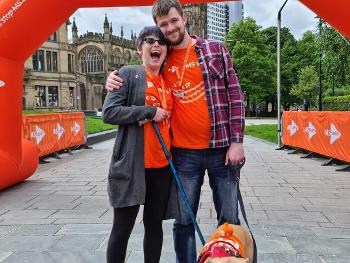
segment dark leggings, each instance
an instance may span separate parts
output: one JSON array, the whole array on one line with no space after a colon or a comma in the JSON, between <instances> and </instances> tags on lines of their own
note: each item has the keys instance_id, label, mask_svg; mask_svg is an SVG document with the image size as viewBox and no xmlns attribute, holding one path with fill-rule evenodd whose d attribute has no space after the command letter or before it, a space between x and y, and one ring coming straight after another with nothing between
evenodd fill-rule
<instances>
[{"instance_id":1,"label":"dark leggings","mask_svg":"<svg viewBox=\"0 0 350 263\"><path fill-rule=\"evenodd\" d=\"M144 206L143 217L144 229L145 231L143 245L145 263L158 263L160 259L163 240L162 220L163 220L166 210L169 194L171 179L171 171L169 165L168 167L153 169L145 169L146 185L146 198ZM127 245L131 233L139 210L139 205L122 208L114 208L114 218L113 225L108 244L107 251L107 263L124 263L126 255Z\"/></svg>"}]
</instances>

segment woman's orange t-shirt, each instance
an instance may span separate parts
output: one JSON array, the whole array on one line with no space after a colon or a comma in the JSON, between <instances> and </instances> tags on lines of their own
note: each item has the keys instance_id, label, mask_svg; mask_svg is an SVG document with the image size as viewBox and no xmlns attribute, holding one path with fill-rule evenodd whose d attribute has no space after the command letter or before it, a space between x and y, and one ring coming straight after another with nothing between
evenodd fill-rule
<instances>
[{"instance_id":1,"label":"woman's orange t-shirt","mask_svg":"<svg viewBox=\"0 0 350 263\"><path fill-rule=\"evenodd\" d=\"M145 105L159 107L171 112L173 105L172 97L170 88L166 84L163 77L160 75L153 75L146 71L147 72L146 83L145 101ZM160 168L168 165L168 162L162 148L157 136L151 123L149 122L144 124L144 154L145 168ZM161 134L164 140L168 150L170 151L171 142L170 127L170 119L169 118L157 123Z\"/></svg>"}]
</instances>

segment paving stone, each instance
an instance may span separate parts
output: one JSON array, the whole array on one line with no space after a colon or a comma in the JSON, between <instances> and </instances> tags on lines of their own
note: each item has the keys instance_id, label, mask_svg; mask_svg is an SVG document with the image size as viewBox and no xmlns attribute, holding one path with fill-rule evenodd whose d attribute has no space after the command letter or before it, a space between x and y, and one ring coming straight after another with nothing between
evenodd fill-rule
<instances>
[{"instance_id":1,"label":"paving stone","mask_svg":"<svg viewBox=\"0 0 350 263\"><path fill-rule=\"evenodd\" d=\"M111 224L68 224L64 226L59 230L59 231L54 234L57 235L82 235L86 234L93 235L100 235L109 234L112 228Z\"/></svg>"},{"instance_id":2,"label":"paving stone","mask_svg":"<svg viewBox=\"0 0 350 263\"><path fill-rule=\"evenodd\" d=\"M48 252L48 255L53 259L55 263L93 263L106 262L106 253L104 252L98 252L78 251L68 251L66 252Z\"/></svg>"},{"instance_id":3,"label":"paving stone","mask_svg":"<svg viewBox=\"0 0 350 263\"><path fill-rule=\"evenodd\" d=\"M0 262L5 263L55 263L48 254L47 254L43 252L18 252L14 253L3 261L0 260Z\"/></svg>"},{"instance_id":4,"label":"paving stone","mask_svg":"<svg viewBox=\"0 0 350 263\"><path fill-rule=\"evenodd\" d=\"M97 249L101 244L103 241L105 237L105 235L89 235L85 234L83 235L70 235L60 236L60 239L56 244L50 247L50 251L60 251L64 252L73 251L93 251Z\"/></svg>"},{"instance_id":5,"label":"paving stone","mask_svg":"<svg viewBox=\"0 0 350 263\"><path fill-rule=\"evenodd\" d=\"M62 219L68 219L79 218L84 219L95 218L99 218L108 210L104 209L99 209L91 207L92 208L81 210L83 209L77 209L71 210L73 209L67 210L59 210L55 213L50 216L49 218Z\"/></svg>"},{"instance_id":6,"label":"paving stone","mask_svg":"<svg viewBox=\"0 0 350 263\"><path fill-rule=\"evenodd\" d=\"M312 228L312 231L321 239L350 239L350 229L338 228L331 228L319 227L315 227L317 228Z\"/></svg>"},{"instance_id":7,"label":"paving stone","mask_svg":"<svg viewBox=\"0 0 350 263\"><path fill-rule=\"evenodd\" d=\"M311 255L299 254L295 255L295 254L275 253L266 253L262 254L258 254L258 262L261 263L323 263L318 255Z\"/></svg>"},{"instance_id":8,"label":"paving stone","mask_svg":"<svg viewBox=\"0 0 350 263\"><path fill-rule=\"evenodd\" d=\"M288 241L286 237L280 237L276 236L270 237L255 235L255 239L257 244L258 250L258 251L262 251L264 253L278 253L295 254L296 252Z\"/></svg>"},{"instance_id":9,"label":"paving stone","mask_svg":"<svg viewBox=\"0 0 350 263\"><path fill-rule=\"evenodd\" d=\"M10 218L8 219L4 219L4 220L0 222L0 225L15 225L13 226L20 225L30 225L34 224L41 225L46 225L51 224L56 220L54 219L42 219L24 218Z\"/></svg>"},{"instance_id":10,"label":"paving stone","mask_svg":"<svg viewBox=\"0 0 350 263\"><path fill-rule=\"evenodd\" d=\"M57 212L57 210L40 210L37 209L33 210L11 210L8 212L0 216L0 218L5 219L15 219L22 218L43 219L47 218L51 215Z\"/></svg>"},{"instance_id":11,"label":"paving stone","mask_svg":"<svg viewBox=\"0 0 350 263\"><path fill-rule=\"evenodd\" d=\"M297 225L294 224L293 226L289 226L275 225L276 226L270 225L264 225L263 228L267 236L280 236L284 237L293 236L299 236L303 235L304 236L306 235L311 236L316 238L316 233L312 230L315 228L308 228Z\"/></svg>"},{"instance_id":12,"label":"paving stone","mask_svg":"<svg viewBox=\"0 0 350 263\"><path fill-rule=\"evenodd\" d=\"M252 208L252 210L259 211L259 210L274 211L306 211L303 205L294 205L276 204L251 204Z\"/></svg>"},{"instance_id":13,"label":"paving stone","mask_svg":"<svg viewBox=\"0 0 350 263\"><path fill-rule=\"evenodd\" d=\"M350 239L328 239L312 238L306 235L300 236L295 237L291 236L287 237L288 240L291 245L298 253L305 254L318 254L327 256L328 255L335 255L348 256L349 254L350 243Z\"/></svg>"},{"instance_id":14,"label":"paving stone","mask_svg":"<svg viewBox=\"0 0 350 263\"><path fill-rule=\"evenodd\" d=\"M13 252L0 252L0 263L3 263L7 258L13 254Z\"/></svg>"},{"instance_id":15,"label":"paving stone","mask_svg":"<svg viewBox=\"0 0 350 263\"><path fill-rule=\"evenodd\" d=\"M0 224L0 236L4 236L12 232L15 228L14 226L1 226Z\"/></svg>"},{"instance_id":16,"label":"paving stone","mask_svg":"<svg viewBox=\"0 0 350 263\"><path fill-rule=\"evenodd\" d=\"M350 261L350 256L346 256L332 255L329 255L325 256L320 256L321 260L322 258L322 263L349 263Z\"/></svg>"},{"instance_id":17,"label":"paving stone","mask_svg":"<svg viewBox=\"0 0 350 263\"><path fill-rule=\"evenodd\" d=\"M267 213L268 217L272 220L282 220L280 221L286 220L290 221L294 220L298 221L325 222L329 222L329 221L324 215L319 212L315 212L295 211L267 211Z\"/></svg>"},{"instance_id":18,"label":"paving stone","mask_svg":"<svg viewBox=\"0 0 350 263\"><path fill-rule=\"evenodd\" d=\"M22 225L18 227L14 230L9 233L10 236L51 236L58 232L62 227L62 225L47 225L41 224L43 225L34 224L36 225Z\"/></svg>"},{"instance_id":19,"label":"paving stone","mask_svg":"<svg viewBox=\"0 0 350 263\"><path fill-rule=\"evenodd\" d=\"M50 237L44 236L22 236L19 238L16 236L7 236L5 237L0 237L0 251L14 251L18 252L35 251L39 252L42 251L46 251L56 243L62 237L48 236Z\"/></svg>"}]
</instances>

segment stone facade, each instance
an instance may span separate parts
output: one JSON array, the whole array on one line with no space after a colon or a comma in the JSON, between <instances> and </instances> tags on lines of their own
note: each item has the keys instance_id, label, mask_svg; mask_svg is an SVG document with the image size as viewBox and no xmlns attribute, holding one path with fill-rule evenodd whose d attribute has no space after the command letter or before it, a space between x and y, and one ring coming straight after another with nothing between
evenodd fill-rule
<instances>
[{"instance_id":1,"label":"stone facade","mask_svg":"<svg viewBox=\"0 0 350 263\"><path fill-rule=\"evenodd\" d=\"M185 14L186 14L187 18L187 25L186 25L188 32L192 35L196 35L202 38L207 38L207 5L205 4L186 4L182 6Z\"/></svg>"},{"instance_id":2,"label":"stone facade","mask_svg":"<svg viewBox=\"0 0 350 263\"><path fill-rule=\"evenodd\" d=\"M126 64L132 63L139 60L136 48L136 36L132 32L130 40L124 38L122 27L120 37L113 35L112 25L110 25L106 16L103 24L104 32L100 33L88 32L83 35L79 36L77 27L75 21L73 21L72 28L72 44L68 40L68 32L67 28L69 21L62 25L25 63L23 108L30 109L71 110L71 109L88 110L95 110L102 107L103 102L106 92L104 85L106 78L110 71L117 69Z\"/></svg>"}]
</instances>

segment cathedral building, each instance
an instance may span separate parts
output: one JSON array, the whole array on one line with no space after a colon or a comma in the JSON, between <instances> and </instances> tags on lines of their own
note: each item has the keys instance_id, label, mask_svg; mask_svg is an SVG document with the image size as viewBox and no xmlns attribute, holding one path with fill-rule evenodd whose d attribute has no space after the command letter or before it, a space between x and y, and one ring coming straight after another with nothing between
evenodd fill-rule
<instances>
[{"instance_id":1,"label":"cathedral building","mask_svg":"<svg viewBox=\"0 0 350 263\"><path fill-rule=\"evenodd\" d=\"M88 32L79 36L77 26L73 18L72 29L72 41L68 41L68 32L67 28L70 23L69 21L64 24L55 32L50 37L25 63L24 81L23 106L24 109L62 110L95 110L101 108L106 92L104 87L106 78L111 71L129 63L137 63L139 59L136 49L136 34L131 33L130 39L125 39L122 26L121 29L121 37L113 35L113 30L106 15L103 25L103 33Z\"/></svg>"}]
</instances>

